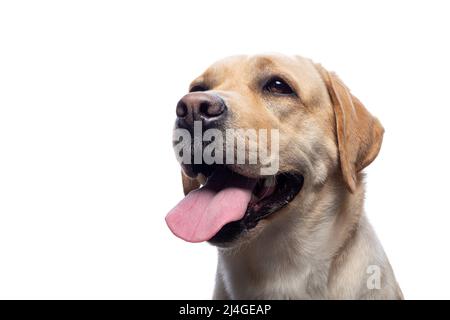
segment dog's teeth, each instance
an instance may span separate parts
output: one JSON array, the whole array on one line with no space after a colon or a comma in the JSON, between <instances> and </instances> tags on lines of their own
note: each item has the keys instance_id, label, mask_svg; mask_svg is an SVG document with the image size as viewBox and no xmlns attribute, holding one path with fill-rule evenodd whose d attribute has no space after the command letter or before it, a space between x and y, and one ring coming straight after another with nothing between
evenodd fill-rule
<instances>
[{"instance_id":1,"label":"dog's teeth","mask_svg":"<svg viewBox=\"0 0 450 320\"><path fill-rule=\"evenodd\" d=\"M198 181L202 184L200 185L205 185L207 179L204 174L200 173L197 176Z\"/></svg>"}]
</instances>

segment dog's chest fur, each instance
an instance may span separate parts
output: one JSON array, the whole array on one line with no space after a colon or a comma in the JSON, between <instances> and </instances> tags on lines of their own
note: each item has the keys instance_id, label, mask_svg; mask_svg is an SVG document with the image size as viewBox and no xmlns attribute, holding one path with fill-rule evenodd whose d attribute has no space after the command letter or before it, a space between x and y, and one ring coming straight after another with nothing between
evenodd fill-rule
<instances>
[{"instance_id":1,"label":"dog's chest fur","mask_svg":"<svg viewBox=\"0 0 450 320\"><path fill-rule=\"evenodd\" d=\"M288 235L284 235L285 241L278 239L271 244L264 241L259 242L260 246L250 246L235 252L219 251L219 260L217 273L215 298L222 299L380 299L400 299L402 295L385 254L366 218L362 217L361 224L347 247L341 249L338 255L330 254L330 245L325 241L324 234L329 234L332 223L324 223L315 237L303 241L295 234L296 242L287 240ZM372 265L380 266L381 272L381 289L373 290L367 287L367 268Z\"/></svg>"},{"instance_id":2,"label":"dog's chest fur","mask_svg":"<svg viewBox=\"0 0 450 320\"><path fill-rule=\"evenodd\" d=\"M315 271L310 266L305 266L301 269L279 270L265 270L265 275L257 274L258 271L245 270L245 266L234 266L233 269L226 268L221 272L221 276L224 282L227 293L231 299L321 299L325 298L324 294L327 289L323 286L326 282L326 272L322 273Z\"/></svg>"}]
</instances>

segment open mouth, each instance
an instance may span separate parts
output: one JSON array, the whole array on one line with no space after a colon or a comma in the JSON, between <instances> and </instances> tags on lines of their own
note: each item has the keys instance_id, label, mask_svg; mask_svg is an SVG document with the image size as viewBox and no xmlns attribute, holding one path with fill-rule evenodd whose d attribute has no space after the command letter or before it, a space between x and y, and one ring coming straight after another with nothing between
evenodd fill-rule
<instances>
[{"instance_id":1,"label":"open mouth","mask_svg":"<svg viewBox=\"0 0 450 320\"><path fill-rule=\"evenodd\" d=\"M224 165L193 165L190 169L196 174L203 174L207 179L205 184L200 188L191 192L175 207L169 213L166 218L168 226L175 235L189 242L196 242L209 241L216 244L232 241L245 231L254 228L260 220L268 217L289 203L300 191L303 185L303 176L299 174L286 172L271 176L262 176L258 178L250 178L234 172Z\"/></svg>"}]
</instances>

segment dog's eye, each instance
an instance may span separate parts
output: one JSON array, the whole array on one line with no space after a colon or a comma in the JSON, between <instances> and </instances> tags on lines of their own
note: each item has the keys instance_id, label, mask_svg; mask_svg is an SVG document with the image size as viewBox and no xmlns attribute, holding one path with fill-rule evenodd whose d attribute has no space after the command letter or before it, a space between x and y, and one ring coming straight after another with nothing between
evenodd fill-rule
<instances>
[{"instance_id":1,"label":"dog's eye","mask_svg":"<svg viewBox=\"0 0 450 320\"><path fill-rule=\"evenodd\" d=\"M199 85L195 85L188 91L191 92L195 92L206 91L210 89L206 86L202 84L197 84Z\"/></svg>"},{"instance_id":2,"label":"dog's eye","mask_svg":"<svg viewBox=\"0 0 450 320\"><path fill-rule=\"evenodd\" d=\"M296 93L293 90L285 81L278 77L274 77L269 80L264 86L264 90L271 93L283 95L291 95Z\"/></svg>"}]
</instances>

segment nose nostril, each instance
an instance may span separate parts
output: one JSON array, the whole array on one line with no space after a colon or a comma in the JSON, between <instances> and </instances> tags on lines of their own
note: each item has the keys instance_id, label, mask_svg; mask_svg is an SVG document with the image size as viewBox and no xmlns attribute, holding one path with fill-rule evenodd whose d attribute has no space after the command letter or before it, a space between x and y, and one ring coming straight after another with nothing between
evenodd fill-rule
<instances>
[{"instance_id":1,"label":"nose nostril","mask_svg":"<svg viewBox=\"0 0 450 320\"><path fill-rule=\"evenodd\" d=\"M182 118L186 116L188 112L187 107L183 101L180 101L177 105L176 109L176 113L177 117Z\"/></svg>"},{"instance_id":2,"label":"nose nostril","mask_svg":"<svg viewBox=\"0 0 450 320\"><path fill-rule=\"evenodd\" d=\"M211 116L210 113L209 108L210 110L210 103L206 101L202 101L199 106L199 110L200 114L207 116Z\"/></svg>"}]
</instances>

